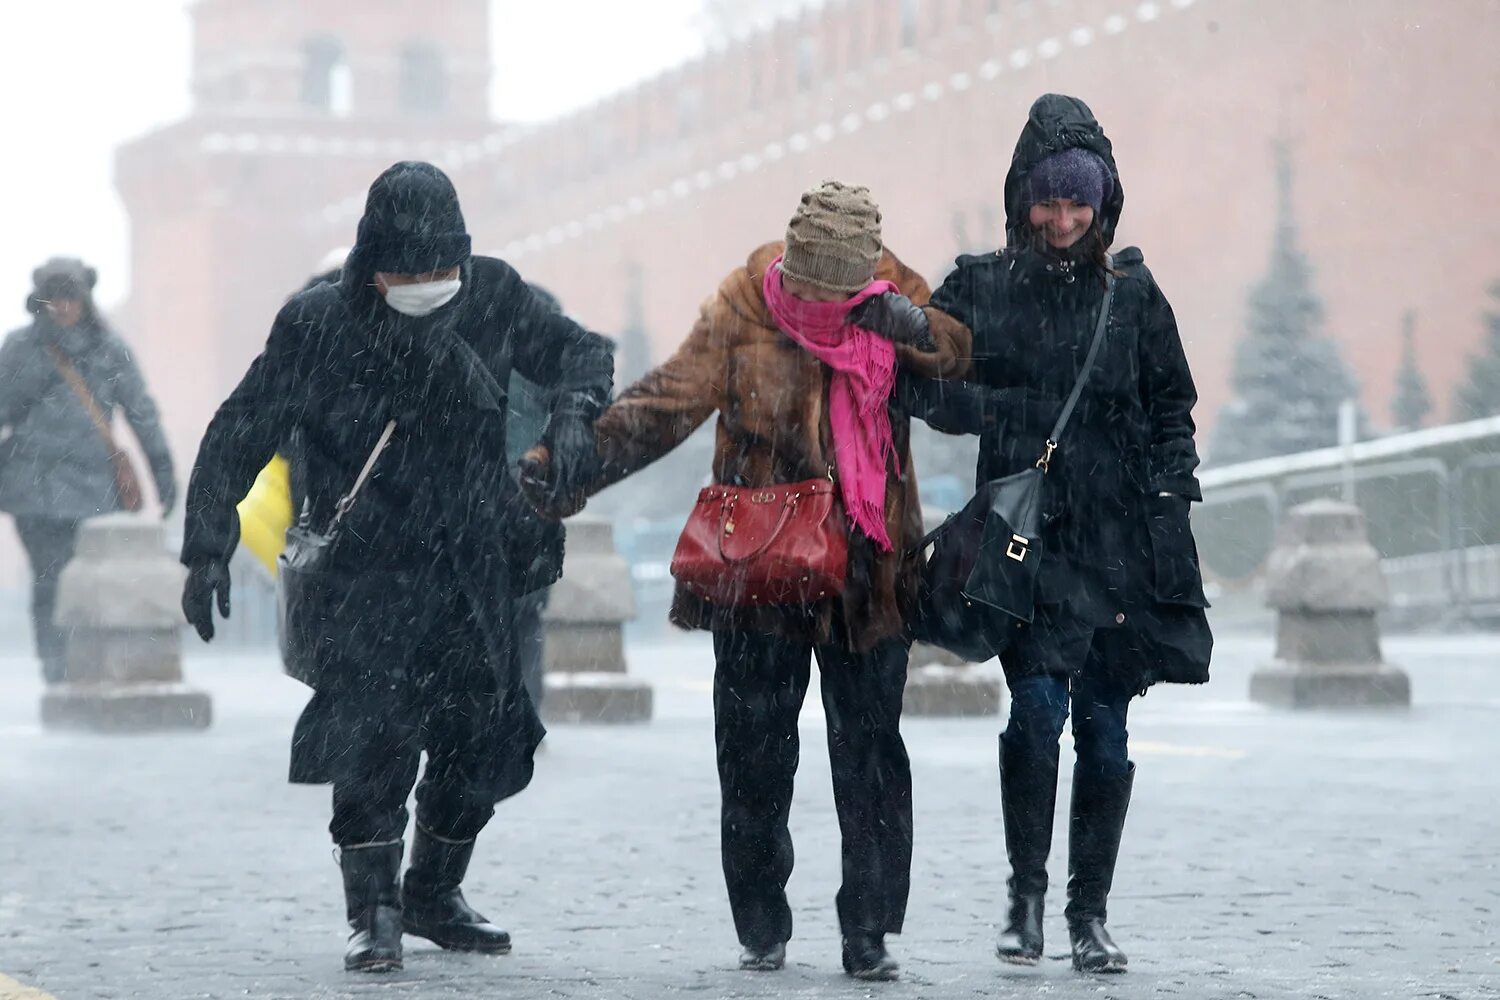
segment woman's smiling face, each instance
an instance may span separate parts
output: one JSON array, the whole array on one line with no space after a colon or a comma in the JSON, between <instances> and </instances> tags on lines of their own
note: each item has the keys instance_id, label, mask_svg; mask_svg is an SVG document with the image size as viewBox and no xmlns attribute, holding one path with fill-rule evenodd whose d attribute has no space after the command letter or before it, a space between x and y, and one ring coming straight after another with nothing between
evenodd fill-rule
<instances>
[{"instance_id":1,"label":"woman's smiling face","mask_svg":"<svg viewBox=\"0 0 1500 1000\"><path fill-rule=\"evenodd\" d=\"M1042 232L1048 244L1056 249L1066 249L1076 244L1090 228L1094 220L1094 210L1090 205L1065 198L1055 198L1033 204L1029 212L1029 222L1032 227Z\"/></svg>"}]
</instances>

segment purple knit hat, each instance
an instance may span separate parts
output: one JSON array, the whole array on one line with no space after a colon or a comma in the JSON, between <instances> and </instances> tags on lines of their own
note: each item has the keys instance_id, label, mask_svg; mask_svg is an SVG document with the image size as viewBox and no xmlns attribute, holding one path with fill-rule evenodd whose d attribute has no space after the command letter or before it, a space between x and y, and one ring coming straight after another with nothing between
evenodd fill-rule
<instances>
[{"instance_id":1,"label":"purple knit hat","mask_svg":"<svg viewBox=\"0 0 1500 1000\"><path fill-rule=\"evenodd\" d=\"M1078 203L1090 205L1097 216L1113 189L1109 168L1099 156L1086 149L1073 147L1054 154L1039 162L1028 175L1029 195L1031 205L1057 198L1066 198Z\"/></svg>"}]
</instances>

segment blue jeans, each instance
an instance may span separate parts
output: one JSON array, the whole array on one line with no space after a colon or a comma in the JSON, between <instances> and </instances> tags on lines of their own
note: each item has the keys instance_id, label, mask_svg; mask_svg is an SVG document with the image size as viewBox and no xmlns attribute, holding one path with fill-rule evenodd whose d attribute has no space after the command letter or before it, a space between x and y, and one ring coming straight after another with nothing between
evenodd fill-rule
<instances>
[{"instance_id":1,"label":"blue jeans","mask_svg":"<svg viewBox=\"0 0 1500 1000\"><path fill-rule=\"evenodd\" d=\"M1129 703L1136 692L1104 671L1085 668L1069 677L1049 674L1038 674L1017 679L1010 686L1011 700L1009 722L1002 739L1029 755L1048 757L1055 750L1071 710L1077 764L1101 777L1121 777L1129 771L1126 722Z\"/></svg>"}]
</instances>

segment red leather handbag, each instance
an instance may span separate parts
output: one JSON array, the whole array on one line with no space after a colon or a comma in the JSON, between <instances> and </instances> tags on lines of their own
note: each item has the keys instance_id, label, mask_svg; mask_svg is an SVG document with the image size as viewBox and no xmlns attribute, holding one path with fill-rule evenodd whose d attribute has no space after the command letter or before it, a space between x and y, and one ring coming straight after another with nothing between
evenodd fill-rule
<instances>
[{"instance_id":1,"label":"red leather handbag","mask_svg":"<svg viewBox=\"0 0 1500 1000\"><path fill-rule=\"evenodd\" d=\"M702 489L670 563L672 576L691 593L713 604L725 606L787 605L808 604L843 592L848 561L847 534L840 506L835 503L835 482L825 478L757 488L716 485Z\"/></svg>"}]
</instances>

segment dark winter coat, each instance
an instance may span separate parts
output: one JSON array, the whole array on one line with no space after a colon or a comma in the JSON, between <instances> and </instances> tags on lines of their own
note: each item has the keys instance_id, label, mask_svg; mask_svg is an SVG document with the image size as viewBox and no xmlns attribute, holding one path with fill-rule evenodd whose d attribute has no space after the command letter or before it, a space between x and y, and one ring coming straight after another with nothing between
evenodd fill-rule
<instances>
[{"instance_id":1,"label":"dark winter coat","mask_svg":"<svg viewBox=\"0 0 1500 1000\"><path fill-rule=\"evenodd\" d=\"M84 319L69 329L53 323L34 294L27 306L37 316L30 325L10 333L0 351L0 427L8 429L10 437L0 444L0 508L16 516L78 521L121 510L116 477L109 450L86 409L65 380L46 347L55 346L70 359L105 414L122 410L147 460L159 496L169 500L177 494L172 457L159 420L158 411L132 355L123 342L87 306Z\"/></svg>"},{"instance_id":2,"label":"dark winter coat","mask_svg":"<svg viewBox=\"0 0 1500 1000\"><path fill-rule=\"evenodd\" d=\"M773 485L820 477L834 464L828 405L829 368L779 331L764 302L761 279L783 247L777 242L757 249L704 303L695 326L673 357L626 389L596 425L605 474L600 486L619 480L667 453L713 414L719 415L712 472L714 482L746 486ZM888 470L885 505L886 525L896 551L882 554L861 534L851 536L848 574L841 615L835 616L830 602L810 609L718 609L678 586L671 614L674 622L686 628L734 628L819 642L838 641L860 652L903 633L913 609L919 569L916 550L923 532L910 446L908 416L893 402L892 425L900 468ZM956 377L964 372L969 351L968 331L948 317L934 312L930 322L938 351L928 354L903 345L897 346L898 364L906 371L933 377ZM924 279L887 251L877 267L876 278L891 281L918 305L926 304L930 292ZM847 623L848 635L833 636L830 630L835 619Z\"/></svg>"},{"instance_id":3,"label":"dark winter coat","mask_svg":"<svg viewBox=\"0 0 1500 1000\"><path fill-rule=\"evenodd\" d=\"M1189 501L1200 499L1192 410L1197 397L1173 313L1139 251L1131 247L1113 256L1118 276L1104 345L1047 474L1038 604L1065 608L1096 626L1126 625L1143 631L1151 651L1138 666L1143 687L1155 680L1206 681L1211 642L1202 609L1207 606L1188 518ZM976 394L961 386L921 385L919 404L942 430L981 432L978 484L1028 469L1036 463L1088 352L1105 292L1104 272L1082 255L1057 254L1034 247L1028 232L1024 191L1027 170L1046 155L1074 145L1097 152L1117 176L1097 224L1108 242L1116 227L1123 198L1108 141L1081 101L1053 96L1038 101L1020 141L1005 189L1011 245L996 253L960 257L956 269L935 293L931 303L972 330Z\"/></svg>"},{"instance_id":4,"label":"dark winter coat","mask_svg":"<svg viewBox=\"0 0 1500 1000\"><path fill-rule=\"evenodd\" d=\"M531 524L507 462L507 385L513 368L584 413L599 411L608 395L613 367L608 341L541 307L517 273L503 261L476 256L462 267L463 288L455 299L426 318L405 318L389 308L371 285L372 269L354 253L337 284L320 283L288 301L275 320L266 348L213 419L204 437L189 489L183 563L226 558L238 540L234 506L278 447L295 432L311 526L324 531L338 498L349 490L387 420L396 419L398 431L345 521L330 559L351 577L349 597L337 613L347 621L347 643L334 651L329 689L318 691L299 725L292 780L331 781L342 728L381 716L382 698L399 686L382 682L382 673L405 678L435 665L412 660L417 643L450 620L452 629L477 629L495 681L493 695L503 702L493 734L494 754L519 764L496 785L496 799L514 793L530 779L530 754L543 732L515 666L509 618L513 565L532 554L536 540L517 536L517 525ZM456 347L467 343L479 360Z\"/></svg>"}]
</instances>

